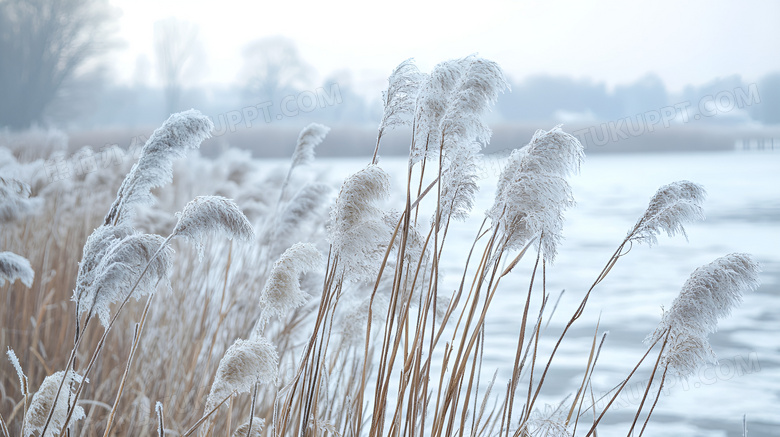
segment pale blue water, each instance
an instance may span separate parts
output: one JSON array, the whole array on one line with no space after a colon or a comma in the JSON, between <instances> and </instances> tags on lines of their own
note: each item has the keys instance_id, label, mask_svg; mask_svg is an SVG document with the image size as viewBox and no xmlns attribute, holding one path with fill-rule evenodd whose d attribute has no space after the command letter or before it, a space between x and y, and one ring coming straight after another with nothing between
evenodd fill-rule
<instances>
[{"instance_id":1,"label":"pale blue water","mask_svg":"<svg viewBox=\"0 0 780 437\"><path fill-rule=\"evenodd\" d=\"M658 324L662 306L668 307L693 269L731 252L751 252L763 267L761 288L748 296L730 318L720 321L719 331L709 338L721 363L705 367L687 381L668 380L666 393L659 401L645 435L742 436L742 417L746 415L750 437L780 435L780 226L780 153L732 152L726 153L598 155L587 158L580 175L571 180L578 205L566 214L565 238L554 266L547 268L547 289L555 298L562 288L567 290L540 342L539 355L544 358L590 284L648 204L648 200L660 186L683 178L704 185L709 194L705 205L706 221L687 226L689 241L682 237L660 237L657 247L636 246L618 262L605 281L596 288L582 318L574 326L557 355L539 406L560 401L579 387L596 325L600 318L599 332L610 331L595 371L593 393L596 398L621 382L646 350L641 340ZM483 374L486 380L498 368L497 391L503 391L511 369L533 257L527 257L503 282L487 322ZM444 260L445 283L453 287L461 277L463 259L486 210L492 203L501 160L487 160L480 192L470 221L453 226L448 241L451 255ZM617 408L613 407L600 428L599 436L626 435L650 371L642 367ZM366 160L320 161L318 165L329 167L334 178L342 178L367 164ZM394 177L398 200L402 195L406 164L402 159L383 159L382 164Z\"/></svg>"}]
</instances>

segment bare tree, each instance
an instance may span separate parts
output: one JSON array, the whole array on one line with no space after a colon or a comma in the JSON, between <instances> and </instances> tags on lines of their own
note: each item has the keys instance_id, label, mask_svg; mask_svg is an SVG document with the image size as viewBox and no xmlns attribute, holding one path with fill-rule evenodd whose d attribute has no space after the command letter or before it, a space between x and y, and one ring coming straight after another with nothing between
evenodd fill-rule
<instances>
[{"instance_id":1,"label":"bare tree","mask_svg":"<svg viewBox=\"0 0 780 437\"><path fill-rule=\"evenodd\" d=\"M154 41L158 72L163 84L165 92L166 108L169 113L176 112L179 108L181 97L182 86L186 76L196 74L198 62L202 56L203 50L199 37L198 26L192 23L176 19L171 17L154 23Z\"/></svg>"},{"instance_id":2,"label":"bare tree","mask_svg":"<svg viewBox=\"0 0 780 437\"><path fill-rule=\"evenodd\" d=\"M254 97L258 97L274 101L280 100L282 93L296 91L307 86L313 77L313 68L302 59L294 42L286 37L276 36L257 40L247 45L244 50L244 62L243 75L247 93Z\"/></svg>"},{"instance_id":3,"label":"bare tree","mask_svg":"<svg viewBox=\"0 0 780 437\"><path fill-rule=\"evenodd\" d=\"M61 93L73 78L88 71L91 62L113 45L112 34L113 13L106 0L0 0L0 125L18 129L42 122L47 108Z\"/></svg>"}]
</instances>

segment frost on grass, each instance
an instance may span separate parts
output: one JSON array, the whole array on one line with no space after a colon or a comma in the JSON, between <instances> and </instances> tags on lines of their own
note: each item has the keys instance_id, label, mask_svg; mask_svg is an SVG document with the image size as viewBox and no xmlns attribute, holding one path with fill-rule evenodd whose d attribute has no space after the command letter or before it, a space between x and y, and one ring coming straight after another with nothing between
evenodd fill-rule
<instances>
[{"instance_id":1,"label":"frost on grass","mask_svg":"<svg viewBox=\"0 0 780 437\"><path fill-rule=\"evenodd\" d=\"M178 221L171 236L183 237L196 245L200 260L203 256L203 241L208 234L218 234L223 235L230 239L235 239L243 241L251 241L254 236L254 229L234 201L218 196L199 196L188 203L181 212L177 213Z\"/></svg>"},{"instance_id":2,"label":"frost on grass","mask_svg":"<svg viewBox=\"0 0 780 437\"><path fill-rule=\"evenodd\" d=\"M164 239L158 235L137 233L123 234L128 228L104 226L91 235L84 248L85 256L81 263L76 288L72 299L77 303L77 312L79 316L86 313L90 317L96 314L105 328L110 320L110 308L112 304L121 303L132 293L133 298L138 299L155 291L160 280L168 286L169 275L172 265L173 250L167 244L153 260L152 257L162 246Z\"/></svg>"},{"instance_id":3,"label":"frost on grass","mask_svg":"<svg viewBox=\"0 0 780 437\"><path fill-rule=\"evenodd\" d=\"M324 206L329 199L328 195L331 191L331 187L323 183L310 183L301 188L284 207L274 219L273 225L263 232L263 244L270 245L275 249L272 253L278 253L300 239L300 234L305 225L322 214Z\"/></svg>"},{"instance_id":4,"label":"frost on grass","mask_svg":"<svg viewBox=\"0 0 780 437\"><path fill-rule=\"evenodd\" d=\"M27 287L31 287L34 279L34 272L29 261L25 258L12 252L0 252L0 286L4 285L7 280L11 284L18 279Z\"/></svg>"},{"instance_id":5,"label":"frost on grass","mask_svg":"<svg viewBox=\"0 0 780 437\"><path fill-rule=\"evenodd\" d=\"M572 435L567 428L566 424L567 414L567 410L562 402L556 407L552 405L546 404L543 410L534 409L529 418L523 425L522 431L524 431L523 435L538 437L568 437Z\"/></svg>"},{"instance_id":6,"label":"frost on grass","mask_svg":"<svg viewBox=\"0 0 780 437\"><path fill-rule=\"evenodd\" d=\"M376 205L379 201L389 197L389 177L386 172L376 165L369 165L368 167L356 173L345 180L335 204L331 211L331 223L328 229L328 238L338 259L338 263L349 278L357 281L375 279L391 236L391 232L384 219L384 212Z\"/></svg>"},{"instance_id":7,"label":"frost on grass","mask_svg":"<svg viewBox=\"0 0 780 437\"><path fill-rule=\"evenodd\" d=\"M278 372L278 356L275 346L262 336L255 336L247 340L238 339L228 348L220 362L209 394L206 403L205 412L208 413L227 397L232 394L246 393L252 390L255 383L272 384L276 383Z\"/></svg>"},{"instance_id":8,"label":"frost on grass","mask_svg":"<svg viewBox=\"0 0 780 437\"><path fill-rule=\"evenodd\" d=\"M487 213L494 225L498 227L499 235L505 239L507 248L520 248L532 239L541 236L541 247L543 255L549 262L553 262L557 252L557 247L562 238L563 216L565 210L575 204L567 177L578 172L584 156L583 146L575 137L562 131L559 125L548 131L538 130L528 145L513 152L499 178L494 205Z\"/></svg>"},{"instance_id":9,"label":"frost on grass","mask_svg":"<svg viewBox=\"0 0 780 437\"><path fill-rule=\"evenodd\" d=\"M648 207L643 215L629 233L627 239L652 245L657 243L657 236L664 232L671 237L679 233L687 237L683 224L697 220L702 220L704 216L701 205L705 198L706 192L702 186L688 181L678 181L661 187L651 199Z\"/></svg>"},{"instance_id":10,"label":"frost on grass","mask_svg":"<svg viewBox=\"0 0 780 437\"><path fill-rule=\"evenodd\" d=\"M24 419L23 427L25 431L25 437L32 435L38 435L42 432L53 405L52 417L44 437L58 435L64 424L69 410L74 405L68 400L75 398L75 390L82 381L82 377L70 369L65 377L65 371L57 372L45 378L38 391L34 394ZM75 406L69 426L85 417L83 407ZM60 394L57 398L57 392L63 377L65 378ZM55 397L58 401L54 404Z\"/></svg>"},{"instance_id":11,"label":"frost on grass","mask_svg":"<svg viewBox=\"0 0 780 437\"><path fill-rule=\"evenodd\" d=\"M42 204L43 200L37 197L30 198L30 188L27 184L15 179L7 179L0 177L0 224L19 220L29 215L33 215L39 211Z\"/></svg>"},{"instance_id":12,"label":"frost on grass","mask_svg":"<svg viewBox=\"0 0 780 437\"><path fill-rule=\"evenodd\" d=\"M748 254L734 253L720 258L695 270L684 284L680 293L669 310L664 312L660 324L644 342L651 344L657 341L661 343L669 331L669 336L666 351L662 357L662 364L680 376L687 376L694 372L700 364L717 361L707 339L708 334L716 331L718 320L731 314L732 309L740 304L745 292L754 290L758 287L760 267Z\"/></svg>"},{"instance_id":13,"label":"frost on grass","mask_svg":"<svg viewBox=\"0 0 780 437\"><path fill-rule=\"evenodd\" d=\"M322 256L312 243L297 243L284 252L274 265L270 275L261 293L260 300L263 321L267 321L271 317L282 317L290 311L304 304L310 296L300 289L300 275L308 272L317 267L322 261Z\"/></svg>"},{"instance_id":14,"label":"frost on grass","mask_svg":"<svg viewBox=\"0 0 780 437\"><path fill-rule=\"evenodd\" d=\"M172 164L175 159L183 157L188 150L198 148L203 140L208 139L213 128L213 124L210 119L196 110L190 110L179 113L172 114L164 124L154 132L143 147L138 161L127 175L119 189L115 200L105 218L104 224L116 224L124 222L132 217L135 205L148 205L154 203L154 197L150 190L167 184L172 181Z\"/></svg>"}]
</instances>

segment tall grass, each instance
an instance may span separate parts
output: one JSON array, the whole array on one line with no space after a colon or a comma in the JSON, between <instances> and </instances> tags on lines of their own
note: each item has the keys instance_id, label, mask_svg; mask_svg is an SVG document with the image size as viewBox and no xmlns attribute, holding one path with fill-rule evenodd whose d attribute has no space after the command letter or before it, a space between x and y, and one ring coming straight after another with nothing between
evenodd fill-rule
<instances>
[{"instance_id":1,"label":"tall grass","mask_svg":"<svg viewBox=\"0 0 780 437\"><path fill-rule=\"evenodd\" d=\"M247 155L232 151L213 161L200 158L195 149L209 133L212 124L195 110L173 115L148 141L135 166L128 159L51 184L39 173L43 161L0 154L3 177L27 182L27 198L42 199L41 212L3 224L0 248L26 257L37 274L28 283L4 286L0 343L10 349L0 382L0 435L197 435L480 436L593 435L621 392L638 373L650 372L648 383L627 435L644 433L669 371L684 376L714 357L706 337L757 282L758 265L747 254L730 254L696 270L648 340L646 353L635 358L635 366L603 400L592 397L591 384L606 336L595 333L576 385L555 405L540 405L560 348L613 268L634 246L658 244L659 234L685 234L684 225L702 218L703 187L687 181L669 183L652 196L647 209L597 273L552 345L539 345L555 306L546 287L547 266L556 260L566 209L574 207L574 194L566 180L583 165L583 145L559 128L537 132L526 146L513 152L499 179L495 200L473 237L455 289L444 286L444 262L451 254L450 225L472 214L481 152L492 135L483 117L507 86L501 69L491 61L472 56L439 64L428 75L406 60L390 76L372 161L333 192L305 167L329 129L315 124L303 129L291 165L263 175ZM518 319L515 357L508 382L489 378L482 362L487 314L506 277L521 263L532 266ZM410 151L404 187L393 188L380 160L383 134L396 126L411 126ZM390 191L405 193L399 211L386 208Z\"/></svg>"}]
</instances>

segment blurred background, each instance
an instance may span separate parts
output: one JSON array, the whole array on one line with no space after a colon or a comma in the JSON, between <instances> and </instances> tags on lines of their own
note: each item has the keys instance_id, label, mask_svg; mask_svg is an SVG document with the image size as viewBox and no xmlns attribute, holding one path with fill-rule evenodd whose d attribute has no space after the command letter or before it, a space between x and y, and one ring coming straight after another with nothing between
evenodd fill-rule
<instances>
[{"instance_id":1,"label":"blurred background","mask_svg":"<svg viewBox=\"0 0 780 437\"><path fill-rule=\"evenodd\" d=\"M728 150L736 148L777 148L780 135L780 31L776 24L780 6L772 2L685 2L657 1L638 5L606 0L594 4L571 1L551 2L486 0L474 8L400 0L383 6L354 1L256 3L232 0L218 2L90 0L0 0L0 126L8 132L28 128L65 131L73 152L86 145L98 148L113 144L125 148L146 137L171 113L195 107L214 119L215 137L203 145L205 155L229 146L250 149L255 157L288 156L298 131L313 120L335 128L318 153L333 156L370 156L387 76L399 62L412 57L426 73L441 61L476 53L501 64L513 88L500 98L491 116L495 135L488 153L522 146L533 131L562 123L593 152ZM407 153L406 133L386 138L382 153L388 155Z\"/></svg>"}]
</instances>

